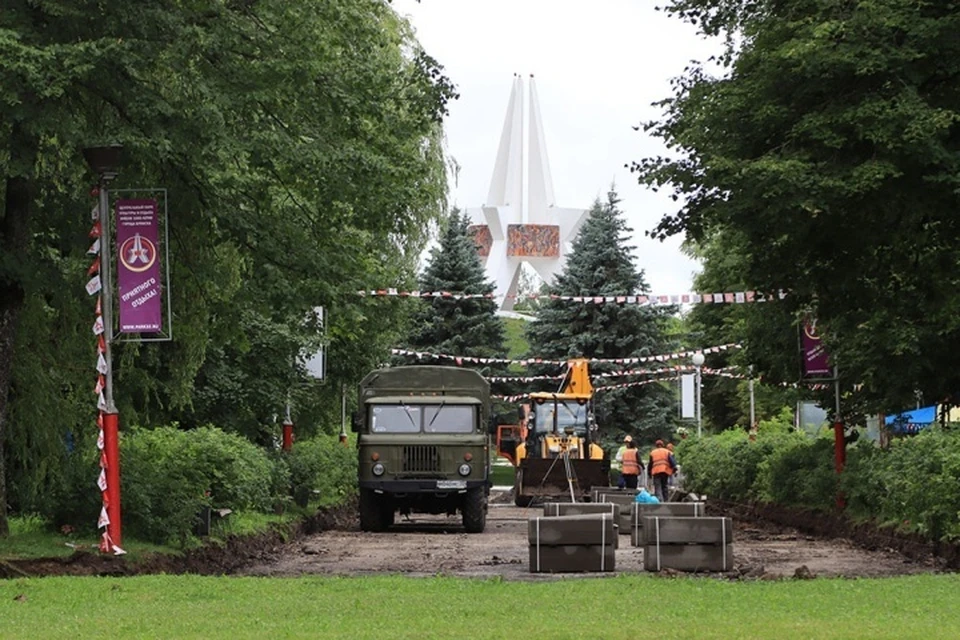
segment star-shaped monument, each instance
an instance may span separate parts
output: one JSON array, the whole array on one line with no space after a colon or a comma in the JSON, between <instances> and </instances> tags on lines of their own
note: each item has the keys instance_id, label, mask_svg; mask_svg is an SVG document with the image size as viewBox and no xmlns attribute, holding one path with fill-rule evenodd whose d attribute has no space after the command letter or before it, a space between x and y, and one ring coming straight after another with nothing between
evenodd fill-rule
<instances>
[{"instance_id":1,"label":"star-shaped monument","mask_svg":"<svg viewBox=\"0 0 960 640\"><path fill-rule=\"evenodd\" d=\"M546 283L552 283L555 275L563 269L570 247L587 215L587 209L562 208L556 206L535 84L532 75L529 80L529 144L524 148L524 125L523 80L518 75L514 81L487 200L483 207L466 210L474 223L471 227L478 245L478 251L484 260L487 277L495 282L497 299L501 310L511 311L515 303L522 263L529 263ZM527 180L524 186L524 155L527 151Z\"/></svg>"}]
</instances>

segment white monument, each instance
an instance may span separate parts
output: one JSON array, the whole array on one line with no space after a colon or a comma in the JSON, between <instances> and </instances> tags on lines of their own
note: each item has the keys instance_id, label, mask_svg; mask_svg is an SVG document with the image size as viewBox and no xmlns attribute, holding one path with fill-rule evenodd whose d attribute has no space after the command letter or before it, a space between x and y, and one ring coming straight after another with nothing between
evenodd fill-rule
<instances>
[{"instance_id":1,"label":"white monument","mask_svg":"<svg viewBox=\"0 0 960 640\"><path fill-rule=\"evenodd\" d=\"M514 306L522 263L530 264L544 281L552 284L554 276L562 270L571 246L589 210L556 207L535 84L532 75L529 80L529 142L524 148L524 90L522 77L515 77L500 141L489 192L483 207L466 210L473 223L471 227L489 279L495 281L500 310L511 310Z\"/></svg>"}]
</instances>

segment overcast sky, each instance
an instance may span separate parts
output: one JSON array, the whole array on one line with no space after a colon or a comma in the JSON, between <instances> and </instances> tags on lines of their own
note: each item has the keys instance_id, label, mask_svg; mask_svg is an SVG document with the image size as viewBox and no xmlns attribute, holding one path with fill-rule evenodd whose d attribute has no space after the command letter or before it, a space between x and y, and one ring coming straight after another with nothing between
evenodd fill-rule
<instances>
[{"instance_id":1,"label":"overcast sky","mask_svg":"<svg viewBox=\"0 0 960 640\"><path fill-rule=\"evenodd\" d=\"M451 106L445 125L449 153L461 167L458 183L452 186L454 203L464 209L482 205L487 195L514 74L535 77L557 206L587 208L615 182L629 226L633 227L638 267L642 268L654 294L674 294L692 291L692 276L700 267L681 253L679 237L660 243L643 235L655 226L664 212L673 212L676 206L664 192L656 194L638 184L624 164L666 151L660 141L632 127L659 116L660 110L650 104L671 95L669 80L680 74L691 59L704 60L720 49L718 43L701 40L691 26L654 9L658 0L426 0L393 0L395 9L410 20L424 49L443 65L461 95Z\"/></svg>"}]
</instances>

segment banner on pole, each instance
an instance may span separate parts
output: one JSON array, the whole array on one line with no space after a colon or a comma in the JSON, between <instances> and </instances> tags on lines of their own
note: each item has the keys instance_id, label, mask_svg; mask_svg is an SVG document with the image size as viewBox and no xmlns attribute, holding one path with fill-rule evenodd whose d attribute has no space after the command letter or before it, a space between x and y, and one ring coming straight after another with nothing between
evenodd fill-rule
<instances>
[{"instance_id":1,"label":"banner on pole","mask_svg":"<svg viewBox=\"0 0 960 640\"><path fill-rule=\"evenodd\" d=\"M161 278L158 254L158 209L156 199L121 199L116 201L116 231L119 314L119 332L124 333L156 333L162 330Z\"/></svg>"},{"instance_id":2,"label":"banner on pole","mask_svg":"<svg viewBox=\"0 0 960 640\"><path fill-rule=\"evenodd\" d=\"M804 367L803 372L805 377L829 377L832 373L828 355L817 332L815 319L807 318L804 322L802 332L802 347L804 358Z\"/></svg>"},{"instance_id":3,"label":"banner on pole","mask_svg":"<svg viewBox=\"0 0 960 640\"><path fill-rule=\"evenodd\" d=\"M681 418L685 419L690 418L695 418L695 374L683 374L681 378Z\"/></svg>"}]
</instances>

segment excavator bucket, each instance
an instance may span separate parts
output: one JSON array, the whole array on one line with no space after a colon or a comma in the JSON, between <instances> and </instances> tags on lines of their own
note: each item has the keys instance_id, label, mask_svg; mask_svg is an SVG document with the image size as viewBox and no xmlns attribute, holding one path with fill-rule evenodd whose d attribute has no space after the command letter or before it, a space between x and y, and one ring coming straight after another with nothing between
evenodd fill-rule
<instances>
[{"instance_id":1,"label":"excavator bucket","mask_svg":"<svg viewBox=\"0 0 960 640\"><path fill-rule=\"evenodd\" d=\"M571 501L571 484L575 501L582 501L589 498L591 486L606 486L609 482L609 467L605 460L569 459L569 471L563 459L524 458L517 469L515 485L515 503L519 506L528 506L535 501Z\"/></svg>"}]
</instances>

